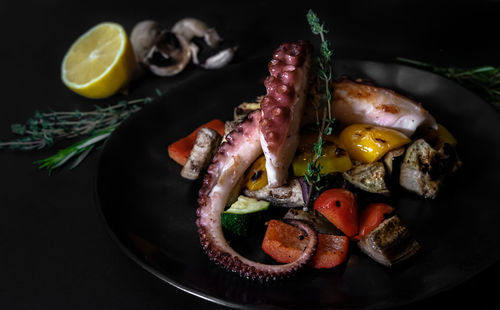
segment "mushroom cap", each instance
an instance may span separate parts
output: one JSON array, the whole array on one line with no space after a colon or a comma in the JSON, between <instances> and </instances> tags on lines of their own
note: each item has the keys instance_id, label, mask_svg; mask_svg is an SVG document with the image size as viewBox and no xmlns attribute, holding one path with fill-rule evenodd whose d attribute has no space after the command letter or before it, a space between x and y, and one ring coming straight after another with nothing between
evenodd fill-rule
<instances>
[{"instance_id":1,"label":"mushroom cap","mask_svg":"<svg viewBox=\"0 0 500 310\"><path fill-rule=\"evenodd\" d=\"M186 18L182 19L175 24L172 28L172 32L176 33L177 35L185 38L188 42L194 37L203 37L206 32L207 32L208 28L206 24L202 21L198 19L191 17Z\"/></svg>"},{"instance_id":2,"label":"mushroom cap","mask_svg":"<svg viewBox=\"0 0 500 310\"><path fill-rule=\"evenodd\" d=\"M163 30L157 38L155 43L148 53L146 58L146 62L151 72L159 76L172 76L182 71L190 61L191 57L191 51L188 43L185 38L167 30Z\"/></svg>"},{"instance_id":3,"label":"mushroom cap","mask_svg":"<svg viewBox=\"0 0 500 310\"><path fill-rule=\"evenodd\" d=\"M132 30L130 37L130 41L132 46L138 63L145 63L145 59L147 55L155 43L157 38L161 32L162 28L158 22L151 20L145 20L136 24Z\"/></svg>"}]
</instances>

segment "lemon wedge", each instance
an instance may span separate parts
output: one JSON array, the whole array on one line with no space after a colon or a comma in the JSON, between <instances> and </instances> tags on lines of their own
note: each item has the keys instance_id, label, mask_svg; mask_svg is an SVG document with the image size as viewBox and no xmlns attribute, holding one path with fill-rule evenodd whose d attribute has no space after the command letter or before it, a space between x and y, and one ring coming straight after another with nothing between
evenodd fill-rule
<instances>
[{"instance_id":1,"label":"lemon wedge","mask_svg":"<svg viewBox=\"0 0 500 310\"><path fill-rule=\"evenodd\" d=\"M110 96L123 89L131 79L135 68L135 58L133 50L126 33L122 26L116 23L104 22L95 26L79 37L72 45L64 57L61 68L61 75L63 83L71 90L85 97L92 98L105 98Z\"/></svg>"}]
</instances>

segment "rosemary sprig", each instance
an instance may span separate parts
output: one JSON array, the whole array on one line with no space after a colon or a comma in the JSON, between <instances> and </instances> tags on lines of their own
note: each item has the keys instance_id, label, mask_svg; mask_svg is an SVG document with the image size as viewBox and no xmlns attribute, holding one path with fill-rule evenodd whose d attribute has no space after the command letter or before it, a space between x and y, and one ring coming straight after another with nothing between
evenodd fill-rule
<instances>
[{"instance_id":1,"label":"rosemary sprig","mask_svg":"<svg viewBox=\"0 0 500 310\"><path fill-rule=\"evenodd\" d=\"M75 159L69 168L71 169L78 165L97 145L105 140L122 121L141 109L143 104L151 102L152 97L130 100L123 100L107 107L96 106L94 110L83 112L78 110L72 111L50 111L44 113L37 111L33 117L27 120L25 124L11 124L11 132L20 137L6 142L0 141L0 148L6 148L26 151L51 147L56 143L63 140L86 137L80 141L66 148L59 151L54 155L34 162L41 168L47 168L49 172L67 163L71 159Z\"/></svg>"},{"instance_id":2,"label":"rosemary sprig","mask_svg":"<svg viewBox=\"0 0 500 310\"><path fill-rule=\"evenodd\" d=\"M94 148L98 143L106 139L112 133L116 126L111 127L96 133L90 137L76 143L66 148L59 151L54 155L47 158L35 161L34 164L38 164L40 169L48 169L50 174L55 169L63 165L76 156L76 158L68 169L72 169L78 165Z\"/></svg>"},{"instance_id":3,"label":"rosemary sprig","mask_svg":"<svg viewBox=\"0 0 500 310\"><path fill-rule=\"evenodd\" d=\"M488 66L480 66L469 68L445 67L441 67L428 63L401 57L397 57L397 60L430 70L436 73L447 77L451 79L455 80L471 90L476 91L488 101L492 103L496 108L500 109L500 67Z\"/></svg>"},{"instance_id":4,"label":"rosemary sprig","mask_svg":"<svg viewBox=\"0 0 500 310\"><path fill-rule=\"evenodd\" d=\"M310 186L308 198L312 196L312 190L322 190L318 184L323 176L321 173L321 166L318 161L323 156L323 146L324 142L323 135L328 135L332 134L332 127L335 120L332 116L331 111L331 105L333 90L332 82L333 78L333 65L332 58L333 52L330 48L330 44L325 38L325 34L329 32L320 21L317 15L310 9L307 14L307 20L310 26L312 33L320 36L321 41L320 46L320 51L316 61L318 70L317 73L316 93L321 94L318 101L314 103L317 117L318 137L313 147L314 157L307 163L307 170L304 177ZM322 111L322 116L320 121L319 114ZM310 203L307 201L306 206Z\"/></svg>"}]
</instances>

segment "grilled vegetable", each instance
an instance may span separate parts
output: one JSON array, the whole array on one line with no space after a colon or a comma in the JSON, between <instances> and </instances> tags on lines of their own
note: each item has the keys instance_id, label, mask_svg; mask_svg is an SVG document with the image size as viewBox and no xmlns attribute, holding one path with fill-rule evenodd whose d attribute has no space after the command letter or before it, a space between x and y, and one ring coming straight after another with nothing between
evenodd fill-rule
<instances>
[{"instance_id":1,"label":"grilled vegetable","mask_svg":"<svg viewBox=\"0 0 500 310\"><path fill-rule=\"evenodd\" d=\"M393 149L398 148L412 141L405 135L397 130L365 124L353 124L342 130L339 137L342 144L345 147L351 158L364 163L371 163L376 161L381 158L384 154Z\"/></svg>"},{"instance_id":2,"label":"grilled vegetable","mask_svg":"<svg viewBox=\"0 0 500 310\"><path fill-rule=\"evenodd\" d=\"M270 187L267 185L257 190L252 190L246 189L243 191L246 196L268 201L277 206L294 208L297 207L303 207L305 203L303 196L302 188L299 181L295 178L289 180L288 184L278 187Z\"/></svg>"},{"instance_id":3,"label":"grilled vegetable","mask_svg":"<svg viewBox=\"0 0 500 310\"><path fill-rule=\"evenodd\" d=\"M383 158L383 160L386 170L390 176L391 175L396 174L399 170L397 164L395 167L395 163L400 163L400 162L402 158L401 157L404 153L406 148L402 147L387 152Z\"/></svg>"},{"instance_id":4,"label":"grilled vegetable","mask_svg":"<svg viewBox=\"0 0 500 310\"><path fill-rule=\"evenodd\" d=\"M441 144L438 150L434 149L424 139L418 139L407 148L401 167L400 179L399 180L402 187L426 198L436 198L445 176L455 171L460 167L462 163L459 158L454 147L447 143Z\"/></svg>"},{"instance_id":5,"label":"grilled vegetable","mask_svg":"<svg viewBox=\"0 0 500 310\"><path fill-rule=\"evenodd\" d=\"M419 244L410 234L408 230L401 222L397 216L392 216L382 222L368 234L361 238L358 245L363 252L379 263L386 266L390 266L409 258L417 252L420 248Z\"/></svg>"},{"instance_id":6,"label":"grilled vegetable","mask_svg":"<svg viewBox=\"0 0 500 310\"><path fill-rule=\"evenodd\" d=\"M336 172L344 172L352 168L352 163L347 152L343 149L335 145L328 141L325 141L325 145L323 147L323 153L318 162L321 167L321 174L326 174ZM308 150L299 153L294 159L292 163L293 172L295 176L301 176L305 174L308 168L308 164L312 159L314 157L314 153L310 147Z\"/></svg>"},{"instance_id":7,"label":"grilled vegetable","mask_svg":"<svg viewBox=\"0 0 500 310\"><path fill-rule=\"evenodd\" d=\"M437 128L438 133L438 137L441 143L447 143L451 145L452 146L456 146L457 142L456 138L455 138L447 128L440 124L438 124L438 130Z\"/></svg>"},{"instance_id":8,"label":"grilled vegetable","mask_svg":"<svg viewBox=\"0 0 500 310\"><path fill-rule=\"evenodd\" d=\"M210 163L220 143L222 136L216 131L209 128L201 128L197 135L192 149L186 163L181 171L181 176L187 179L194 180L199 178L201 174L207 167Z\"/></svg>"},{"instance_id":9,"label":"grilled vegetable","mask_svg":"<svg viewBox=\"0 0 500 310\"><path fill-rule=\"evenodd\" d=\"M248 170L244 178L244 182L247 189L251 191L255 191L260 189L267 185L268 183L266 168L266 158L262 155L256 160Z\"/></svg>"},{"instance_id":10,"label":"grilled vegetable","mask_svg":"<svg viewBox=\"0 0 500 310\"><path fill-rule=\"evenodd\" d=\"M193 147L198 133L204 127L216 130L220 135L224 135L224 124L221 120L215 119L199 127L189 135L173 143L168 146L168 153L171 158L176 162L183 166L185 165Z\"/></svg>"},{"instance_id":11,"label":"grilled vegetable","mask_svg":"<svg viewBox=\"0 0 500 310\"><path fill-rule=\"evenodd\" d=\"M262 244L262 250L278 262L283 263L289 263L295 261L301 254L307 244L307 237L303 234L299 228L278 220L270 220L267 224L267 229Z\"/></svg>"},{"instance_id":12,"label":"grilled vegetable","mask_svg":"<svg viewBox=\"0 0 500 310\"><path fill-rule=\"evenodd\" d=\"M344 189L337 188L335 189L330 189L323 192L314 203L314 209L324 216L347 236L350 237L354 237L358 232L358 208L355 195L351 192Z\"/></svg>"},{"instance_id":13,"label":"grilled vegetable","mask_svg":"<svg viewBox=\"0 0 500 310\"><path fill-rule=\"evenodd\" d=\"M371 203L363 209L360 216L359 227L359 238L363 237L368 234L379 225L385 218L385 216L394 212L394 208L384 203Z\"/></svg>"},{"instance_id":14,"label":"grilled vegetable","mask_svg":"<svg viewBox=\"0 0 500 310\"><path fill-rule=\"evenodd\" d=\"M278 262L283 263L289 263L295 261L302 253L308 242L308 237L303 234L299 228L278 220L270 220L267 225L267 229L262 244L262 250ZM310 264L314 268L331 268L340 264L346 260L348 252L349 240L347 237L318 233L318 246Z\"/></svg>"},{"instance_id":15,"label":"grilled vegetable","mask_svg":"<svg viewBox=\"0 0 500 310\"><path fill-rule=\"evenodd\" d=\"M256 98L256 102L244 102L237 106L234 110L234 120L239 121L243 120L248 114L255 110L260 109L260 102L262 101L263 97L264 96L260 96Z\"/></svg>"},{"instance_id":16,"label":"grilled vegetable","mask_svg":"<svg viewBox=\"0 0 500 310\"><path fill-rule=\"evenodd\" d=\"M264 222L266 218L270 203L266 201L261 201L240 195L237 201L231 205L231 207L222 213L221 216L222 227L233 234L242 237L247 236L256 229L258 228L258 224Z\"/></svg>"},{"instance_id":17,"label":"grilled vegetable","mask_svg":"<svg viewBox=\"0 0 500 310\"><path fill-rule=\"evenodd\" d=\"M435 198L438 192L441 180L431 175L432 166L437 163L437 151L430 146L424 139L418 139L407 148L401 167L400 180L400 185L404 188L426 198Z\"/></svg>"},{"instance_id":18,"label":"grilled vegetable","mask_svg":"<svg viewBox=\"0 0 500 310\"><path fill-rule=\"evenodd\" d=\"M380 162L373 162L375 163L361 164L357 165L349 171L343 173L344 178L352 184L361 189L368 192L381 194L390 193L388 189L385 182L385 170L384 165Z\"/></svg>"},{"instance_id":19,"label":"grilled vegetable","mask_svg":"<svg viewBox=\"0 0 500 310\"><path fill-rule=\"evenodd\" d=\"M318 246L315 255L314 255L311 263L312 267L317 269L326 268L332 268L343 263L347 258L349 246L349 238L345 236L341 236L325 234L318 233Z\"/></svg>"},{"instance_id":20,"label":"grilled vegetable","mask_svg":"<svg viewBox=\"0 0 500 310\"><path fill-rule=\"evenodd\" d=\"M284 215L283 219L287 220L288 219L299 220L304 221L310 224L318 233L327 234L342 235L342 232L338 229L320 213L314 210L305 211L302 209L298 209L292 208Z\"/></svg>"}]
</instances>

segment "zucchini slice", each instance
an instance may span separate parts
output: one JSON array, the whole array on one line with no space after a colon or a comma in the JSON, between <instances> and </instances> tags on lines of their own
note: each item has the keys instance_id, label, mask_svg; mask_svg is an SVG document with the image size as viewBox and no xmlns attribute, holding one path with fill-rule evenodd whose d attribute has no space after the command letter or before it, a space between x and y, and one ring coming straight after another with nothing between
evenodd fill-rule
<instances>
[{"instance_id":1,"label":"zucchini slice","mask_svg":"<svg viewBox=\"0 0 500 310\"><path fill-rule=\"evenodd\" d=\"M240 195L235 203L233 203L230 208L225 211L221 214L222 227L234 235L241 237L247 236L257 228L259 227L259 223L263 223L265 221L270 204L270 202L255 199Z\"/></svg>"}]
</instances>

